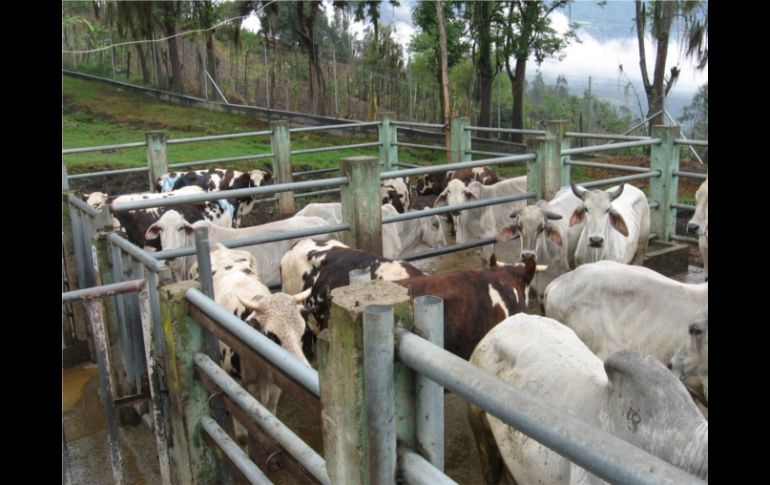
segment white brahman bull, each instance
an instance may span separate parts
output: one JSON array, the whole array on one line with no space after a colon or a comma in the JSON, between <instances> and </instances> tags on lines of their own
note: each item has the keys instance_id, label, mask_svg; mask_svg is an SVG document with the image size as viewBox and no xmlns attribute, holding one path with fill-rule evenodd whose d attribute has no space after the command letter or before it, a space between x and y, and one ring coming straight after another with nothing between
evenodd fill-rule
<instances>
[{"instance_id":1,"label":"white brahman bull","mask_svg":"<svg viewBox=\"0 0 770 485\"><path fill-rule=\"evenodd\" d=\"M584 222L583 229L577 242L575 257L575 266L602 260L610 260L641 265L647 248L650 228L650 211L646 195L633 185L623 184L604 191L585 189L572 183L571 187L574 194L583 202L573 213L570 219L570 226Z\"/></svg>"},{"instance_id":2,"label":"white brahman bull","mask_svg":"<svg viewBox=\"0 0 770 485\"><path fill-rule=\"evenodd\" d=\"M613 354L604 364L578 338L572 330L552 319L520 313L506 319L491 329L474 350L470 362L497 377L575 417L594 427L614 435L702 479L708 479L708 425L680 381L660 363L649 356L632 351L623 351ZM594 475L512 427L470 405L468 414L482 461L485 483L499 483L504 465L516 484L542 484L604 483Z\"/></svg>"},{"instance_id":3,"label":"white brahman bull","mask_svg":"<svg viewBox=\"0 0 770 485\"><path fill-rule=\"evenodd\" d=\"M699 249L703 260L705 277L708 282L708 180L705 180L696 192L696 209L694 215L689 221L687 227L689 232L695 232L698 236Z\"/></svg>"}]
</instances>

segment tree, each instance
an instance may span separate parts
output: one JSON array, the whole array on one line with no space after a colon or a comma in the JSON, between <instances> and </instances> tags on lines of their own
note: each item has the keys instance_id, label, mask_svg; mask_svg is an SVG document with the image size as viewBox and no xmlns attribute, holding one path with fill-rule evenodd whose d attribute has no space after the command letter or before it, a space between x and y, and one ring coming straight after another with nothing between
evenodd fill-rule
<instances>
[{"instance_id":1,"label":"tree","mask_svg":"<svg viewBox=\"0 0 770 485\"><path fill-rule=\"evenodd\" d=\"M503 47L506 71L511 83L511 92L513 100L512 111L512 129L523 129L523 115L526 62L533 54L539 66L547 57L557 56L570 41L577 39L575 32L576 27L573 23L562 38L551 26L550 14L556 9L565 6L570 0L554 1L549 7L542 1L524 1L518 0L506 2L507 14L502 26L504 41ZM520 144L523 140L523 136L517 133L512 135L511 140ZM515 59L515 66L511 66L511 59Z\"/></svg>"},{"instance_id":2,"label":"tree","mask_svg":"<svg viewBox=\"0 0 770 485\"><path fill-rule=\"evenodd\" d=\"M178 44L176 34L176 25L181 12L180 3L174 2L164 1L160 2L162 11L161 20L163 28L168 39L168 50L171 66L171 87L174 92L182 93L183 89L181 67L178 50Z\"/></svg>"},{"instance_id":3,"label":"tree","mask_svg":"<svg viewBox=\"0 0 770 485\"><path fill-rule=\"evenodd\" d=\"M708 57L707 40L708 30L706 2L684 2L676 1L654 2L647 4L640 0L635 0L636 14L635 20L642 78L648 103L649 133L654 125L663 124L663 111L665 107L665 98L677 80L680 71L676 65L672 67L667 79L665 70L672 25L676 15L681 15L684 23L683 38L687 47L685 52L687 56L696 58L700 70L707 65ZM644 40L648 19L652 38L656 48L652 79L648 75L646 52Z\"/></svg>"},{"instance_id":4,"label":"tree","mask_svg":"<svg viewBox=\"0 0 770 485\"><path fill-rule=\"evenodd\" d=\"M677 120L684 125L691 134L691 138L700 139L708 139L708 82L698 89L690 104L684 107L682 116Z\"/></svg>"},{"instance_id":5,"label":"tree","mask_svg":"<svg viewBox=\"0 0 770 485\"><path fill-rule=\"evenodd\" d=\"M491 127L491 108L492 88L494 80L501 68L501 64L497 58L497 48L496 48L493 56L493 46L498 47L500 41L496 24L500 24L500 9L501 5L499 1L481 1L468 4L468 12L470 19L471 36L477 41L477 53L476 64L478 80L478 97L480 108L478 126ZM482 132L480 136L489 137L490 132Z\"/></svg>"},{"instance_id":6,"label":"tree","mask_svg":"<svg viewBox=\"0 0 770 485\"><path fill-rule=\"evenodd\" d=\"M436 0L437 21L439 34L440 74L440 79L442 107L442 119L446 136L446 142L447 158L451 160L451 153L450 134L451 128L449 124L451 113L449 103L449 96L447 58L447 38L443 13L444 9L443 0Z\"/></svg>"}]
</instances>

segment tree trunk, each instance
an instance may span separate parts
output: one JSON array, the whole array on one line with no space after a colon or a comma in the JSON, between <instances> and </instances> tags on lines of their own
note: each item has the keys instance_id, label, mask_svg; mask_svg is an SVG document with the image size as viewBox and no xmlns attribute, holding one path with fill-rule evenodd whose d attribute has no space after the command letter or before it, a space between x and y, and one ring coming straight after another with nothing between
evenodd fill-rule
<instances>
[{"instance_id":1,"label":"tree trunk","mask_svg":"<svg viewBox=\"0 0 770 485\"><path fill-rule=\"evenodd\" d=\"M655 114L648 122L648 134L651 133L654 125L664 124L663 110L665 109L665 97L668 91L676 80L676 76L672 76L667 86L664 77L670 32L675 8L675 2L656 2L652 4L652 35L657 48L652 82L650 82L647 72L646 57L644 42L645 23L644 18L645 14L642 2L636 1L636 17L637 37L640 55L640 65L643 83L648 102L648 117Z\"/></svg>"},{"instance_id":2,"label":"tree trunk","mask_svg":"<svg viewBox=\"0 0 770 485\"><path fill-rule=\"evenodd\" d=\"M479 92L480 110L478 120L478 126L491 127L491 107L492 87L494 79L494 75L492 67L491 50L492 43L490 30L491 26L491 9L492 5L488 2L478 2L474 5L476 8L476 24L478 31L478 43L479 41L478 60ZM478 135L487 139L492 134L488 132L482 132Z\"/></svg>"},{"instance_id":3,"label":"tree trunk","mask_svg":"<svg viewBox=\"0 0 770 485\"><path fill-rule=\"evenodd\" d=\"M177 6L171 2L163 2L165 12L164 19L164 24L166 35L170 37L167 41L168 43L168 54L171 66L170 80L171 87L174 92L183 93L182 82L182 76L177 37L173 37L176 33L176 27L175 23L177 14L176 10Z\"/></svg>"},{"instance_id":4,"label":"tree trunk","mask_svg":"<svg viewBox=\"0 0 770 485\"><path fill-rule=\"evenodd\" d=\"M210 30L207 34L206 46L207 52L207 64L208 62L207 70L209 74L216 84L218 83L217 68L217 63L215 50L214 43L214 38L213 34Z\"/></svg>"},{"instance_id":5,"label":"tree trunk","mask_svg":"<svg viewBox=\"0 0 770 485\"><path fill-rule=\"evenodd\" d=\"M511 89L513 102L512 107L512 129L523 129L523 108L524 86L526 67L526 59L516 59L515 72L513 75L508 71L511 82ZM523 134L519 133L513 133L510 139L512 142L523 143Z\"/></svg>"},{"instance_id":6,"label":"tree trunk","mask_svg":"<svg viewBox=\"0 0 770 485\"><path fill-rule=\"evenodd\" d=\"M152 84L152 76L148 64L146 55L141 45L136 44L134 47L136 48L139 58L140 62L140 66L142 73L143 82L146 84Z\"/></svg>"},{"instance_id":7,"label":"tree trunk","mask_svg":"<svg viewBox=\"0 0 770 485\"><path fill-rule=\"evenodd\" d=\"M451 128L450 124L451 110L449 104L448 69L447 40L443 10L443 0L437 0L436 5L439 34L440 64L440 79L442 114L442 122L444 125L445 137L447 160L451 160L451 136L450 132Z\"/></svg>"}]
</instances>

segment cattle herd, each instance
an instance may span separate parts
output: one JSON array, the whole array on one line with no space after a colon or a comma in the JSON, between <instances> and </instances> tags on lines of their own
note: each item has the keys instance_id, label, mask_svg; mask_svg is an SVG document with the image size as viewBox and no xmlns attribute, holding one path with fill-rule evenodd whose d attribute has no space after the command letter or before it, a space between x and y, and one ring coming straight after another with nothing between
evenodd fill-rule
<instances>
[{"instance_id":1,"label":"cattle herd","mask_svg":"<svg viewBox=\"0 0 770 485\"><path fill-rule=\"evenodd\" d=\"M446 349L510 383L703 479L708 475L708 333L708 283L692 284L678 282L642 266L650 232L650 210L645 193L627 183L604 190L588 190L574 184L558 192L552 199L529 205L523 200L383 225L383 257L345 246L337 233L228 249L221 242L342 223L340 203L310 203L291 218L251 227L240 227L241 218L254 208L254 197L226 198L227 190L260 186L271 179L267 172L212 169L165 174L156 181L156 193L109 196L96 192L86 198L95 207L124 201L222 191L223 200L117 213L114 222L131 242L150 251L194 246L194 228L207 227L209 232L215 301L310 366L314 359L315 336L330 325L331 289L349 284L350 270L367 268L373 279L390 280L409 289L411 297L434 295L444 299ZM479 409L469 405L468 417L479 447L485 483L498 483L504 474L518 483L563 483L598 480L593 475ZM408 211L414 197L435 193L435 207L526 193L526 176L501 180L490 168L484 167L424 175L413 185L405 178L384 180L380 191L383 218ZM493 245L483 246L481 268L433 276L399 258L425 249L478 240L494 236L498 242L521 239L520 260L506 264L497 260ZM696 211L687 228L697 234L708 280L708 181L696 192ZM281 389L273 384L267 371L248 386L273 413L277 408ZM176 279L195 279L199 276L194 255L169 262ZM223 368L240 378L239 357L222 344ZM543 316L528 314L531 289ZM271 293L267 287L280 284L281 292Z\"/></svg>"}]
</instances>

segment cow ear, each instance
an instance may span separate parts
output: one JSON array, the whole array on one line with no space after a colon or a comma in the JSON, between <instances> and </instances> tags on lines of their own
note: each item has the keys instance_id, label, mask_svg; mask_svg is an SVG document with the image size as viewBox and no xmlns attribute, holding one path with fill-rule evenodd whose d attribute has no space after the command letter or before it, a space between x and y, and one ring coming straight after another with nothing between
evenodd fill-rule
<instances>
[{"instance_id":1,"label":"cow ear","mask_svg":"<svg viewBox=\"0 0 770 485\"><path fill-rule=\"evenodd\" d=\"M557 230L550 224L546 224L544 229L546 237L559 246L563 246L563 241L560 234L558 230Z\"/></svg>"},{"instance_id":2,"label":"cow ear","mask_svg":"<svg viewBox=\"0 0 770 485\"><path fill-rule=\"evenodd\" d=\"M188 223L184 223L183 227L187 236L191 236L194 234L194 230L193 226Z\"/></svg>"},{"instance_id":3,"label":"cow ear","mask_svg":"<svg viewBox=\"0 0 770 485\"><path fill-rule=\"evenodd\" d=\"M497 242L502 242L519 237L520 235L518 227L514 225L505 225L498 233L496 239Z\"/></svg>"},{"instance_id":4,"label":"cow ear","mask_svg":"<svg viewBox=\"0 0 770 485\"><path fill-rule=\"evenodd\" d=\"M611 208L609 213L609 217L611 226L617 230L625 236L629 235L628 229L624 220L621 214L615 209Z\"/></svg>"},{"instance_id":5,"label":"cow ear","mask_svg":"<svg viewBox=\"0 0 770 485\"><path fill-rule=\"evenodd\" d=\"M157 239L159 236L161 232L162 228L157 223L153 223L148 229L145 234L145 240L150 240Z\"/></svg>"},{"instance_id":6,"label":"cow ear","mask_svg":"<svg viewBox=\"0 0 770 485\"><path fill-rule=\"evenodd\" d=\"M570 220L569 226L571 227L584 221L585 213L585 207L581 206L576 209L572 214Z\"/></svg>"},{"instance_id":7,"label":"cow ear","mask_svg":"<svg viewBox=\"0 0 770 485\"><path fill-rule=\"evenodd\" d=\"M447 205L447 194L445 193L441 193L437 198L434 203L434 207L442 207Z\"/></svg>"},{"instance_id":8,"label":"cow ear","mask_svg":"<svg viewBox=\"0 0 770 485\"><path fill-rule=\"evenodd\" d=\"M466 200L470 201L477 200L477 197L471 191L467 190L466 190L462 193L464 193Z\"/></svg>"}]
</instances>

